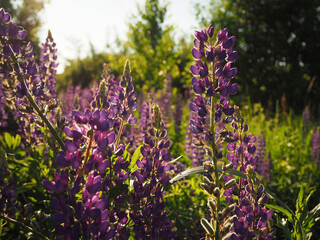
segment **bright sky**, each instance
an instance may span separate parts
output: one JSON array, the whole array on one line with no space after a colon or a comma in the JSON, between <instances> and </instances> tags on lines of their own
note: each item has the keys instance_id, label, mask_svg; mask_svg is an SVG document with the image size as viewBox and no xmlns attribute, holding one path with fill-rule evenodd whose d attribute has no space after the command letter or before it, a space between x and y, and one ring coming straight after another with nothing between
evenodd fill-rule
<instances>
[{"instance_id":1,"label":"bright sky","mask_svg":"<svg viewBox=\"0 0 320 240\"><path fill-rule=\"evenodd\" d=\"M57 72L62 72L68 58L72 59L78 56L83 57L87 55L90 50L90 41L98 52L106 50L107 43L114 47L114 40L118 37L123 40L126 39L126 34L128 30L127 24L132 14L137 13L137 4L143 5L146 0L52 0L46 6L41 16L43 22L43 26L40 33L40 39L44 43L49 28L58 47L58 60L60 64ZM190 0L171 0L168 9L168 24L173 24L176 28L176 36L182 36L184 33L188 38L194 33L194 29L198 26L195 16L195 12L193 9L194 1Z\"/></svg>"}]
</instances>

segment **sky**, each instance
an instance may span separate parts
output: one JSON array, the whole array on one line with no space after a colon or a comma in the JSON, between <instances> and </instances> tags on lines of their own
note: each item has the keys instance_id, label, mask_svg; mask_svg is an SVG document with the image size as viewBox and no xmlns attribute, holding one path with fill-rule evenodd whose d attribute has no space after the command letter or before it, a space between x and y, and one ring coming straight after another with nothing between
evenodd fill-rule
<instances>
[{"instance_id":1,"label":"sky","mask_svg":"<svg viewBox=\"0 0 320 240\"><path fill-rule=\"evenodd\" d=\"M128 23L132 15L137 13L137 4L143 6L145 0L51 0L45 7L41 14L43 25L40 32L40 40L44 42L49 28L51 32L58 49L58 60L60 64L58 68L58 72L62 72L67 62L67 59L82 58L88 55L90 51L90 41L97 52L105 51L107 44L114 48L115 47L115 40L117 37L122 40L126 40L126 35L128 31ZM167 18L167 23L175 26L175 36L180 37L184 35L191 36L198 25L195 16L195 12L193 9L194 1L190 0L171 0L168 7Z\"/></svg>"}]
</instances>

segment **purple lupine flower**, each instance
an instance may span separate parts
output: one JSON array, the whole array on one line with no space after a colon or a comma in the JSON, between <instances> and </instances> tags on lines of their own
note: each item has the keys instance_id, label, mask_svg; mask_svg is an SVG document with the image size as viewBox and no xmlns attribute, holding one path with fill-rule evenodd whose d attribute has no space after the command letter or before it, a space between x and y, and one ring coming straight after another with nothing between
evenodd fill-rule
<instances>
[{"instance_id":1,"label":"purple lupine flower","mask_svg":"<svg viewBox=\"0 0 320 240\"><path fill-rule=\"evenodd\" d=\"M174 239L175 235L172 231L172 222L167 217L168 212L164 209L165 205L163 197L164 195L163 186L169 183L170 178L167 174L171 167L171 163L167 163L171 160L171 155L168 149L171 145L171 141L167 139L167 132L164 128L164 123L161 116L159 107L156 104L153 109L153 126L145 137L144 144L141 149L142 159L137 161L138 170L131 174L134 179L134 190L130 198L130 203L134 206L142 209L138 210L134 210L129 214L134 223L133 229L136 239Z\"/></svg>"},{"instance_id":2,"label":"purple lupine flower","mask_svg":"<svg viewBox=\"0 0 320 240\"><path fill-rule=\"evenodd\" d=\"M66 92L64 98L65 99L62 104L63 115L69 118L71 118L73 109L74 109L74 86L72 85L68 85L66 89Z\"/></svg>"},{"instance_id":3,"label":"purple lupine flower","mask_svg":"<svg viewBox=\"0 0 320 240\"><path fill-rule=\"evenodd\" d=\"M200 32L196 32L196 38L194 41L194 47L192 51L192 55L197 62L196 65L192 65L190 69L194 77L192 80L193 89L196 95L194 101L189 104L189 107L192 112L198 113L198 117L189 121L192 128L192 132L197 135L204 133L204 138L208 140L213 139L211 130L207 127L209 119L208 114L211 109L215 109L215 121L220 123L223 112L226 116L231 116L234 112L234 108L229 105L229 95L234 95L238 89L238 85L231 82L237 72L237 68L231 68L231 64L236 60L236 51L231 50L235 38L233 37L228 38L228 33L225 28L218 33L217 40L214 46L209 39L206 30L204 29ZM211 107L210 99L218 95L220 96L220 101L215 104L214 108ZM214 68L214 75L209 75L207 62L210 63ZM216 92L214 80L217 80L218 93Z\"/></svg>"},{"instance_id":4,"label":"purple lupine flower","mask_svg":"<svg viewBox=\"0 0 320 240\"><path fill-rule=\"evenodd\" d=\"M57 58L56 51L57 53L56 45L52 37L52 35L50 31L48 31L48 35L46 39L46 42L42 44L42 46L40 50L41 54L39 58L40 64L39 63L40 71L40 77L44 86L49 93L50 94L46 94L46 98L50 98L46 101L56 99L57 94L56 93L55 89L56 83L56 77L55 79L56 71L56 67L57 69L58 65L56 62Z\"/></svg>"},{"instance_id":5,"label":"purple lupine flower","mask_svg":"<svg viewBox=\"0 0 320 240\"><path fill-rule=\"evenodd\" d=\"M137 140L139 144L142 144L146 135L148 134L148 131L151 127L152 129L152 106L149 102L145 101L140 105L139 112L139 117L140 121L139 128L139 132Z\"/></svg>"},{"instance_id":6,"label":"purple lupine flower","mask_svg":"<svg viewBox=\"0 0 320 240\"><path fill-rule=\"evenodd\" d=\"M209 160L204 148L200 148L193 143L198 141L197 140L196 136L191 130L191 125L188 125L185 140L185 149L187 156L187 157L191 159L191 163L193 167L202 166L205 161ZM190 114L190 119L191 119L195 117L193 113Z\"/></svg>"},{"instance_id":7,"label":"purple lupine flower","mask_svg":"<svg viewBox=\"0 0 320 240\"><path fill-rule=\"evenodd\" d=\"M305 139L309 131L311 118L311 113L308 105L304 108L303 114L303 118L302 135L302 139L304 145Z\"/></svg>"},{"instance_id":8,"label":"purple lupine flower","mask_svg":"<svg viewBox=\"0 0 320 240\"><path fill-rule=\"evenodd\" d=\"M47 78L44 73L45 59L44 54L40 67L35 61L32 44L24 41L27 32L21 29L16 23L12 23L9 14L0 8L0 16L2 20L0 22L1 33L0 58L1 79L5 92L9 93L6 97L10 107L13 114L16 118L19 127L18 131L21 135L23 144L27 146L38 142L43 135L40 128L44 125L41 119L53 110L57 105L54 88L55 80L53 77L55 70L51 71L51 79ZM56 68L56 64L52 62L50 69ZM30 101L39 106L34 108ZM48 57L51 54L47 53ZM26 95L28 99L24 97Z\"/></svg>"},{"instance_id":9,"label":"purple lupine flower","mask_svg":"<svg viewBox=\"0 0 320 240\"><path fill-rule=\"evenodd\" d=\"M177 136L179 136L181 131L181 125L183 116L183 112L184 102L183 98L181 94L178 94L176 100L175 108L175 112L173 113L174 125L175 132Z\"/></svg>"},{"instance_id":10,"label":"purple lupine flower","mask_svg":"<svg viewBox=\"0 0 320 240\"><path fill-rule=\"evenodd\" d=\"M271 180L271 167L270 169L271 160L267 154L266 149L266 141L263 130L258 137L257 142L257 147L256 156L258 157L256 167L257 172L262 176L263 176L263 180L265 180L268 182L272 181Z\"/></svg>"},{"instance_id":11,"label":"purple lupine flower","mask_svg":"<svg viewBox=\"0 0 320 240\"><path fill-rule=\"evenodd\" d=\"M259 184L259 180L253 167L249 165L246 170L247 179L245 182L245 187L241 192L239 198L239 204L236 205L234 212L236 216L233 218L234 224L234 232L230 238L236 240L255 239L269 240L273 239L272 235L273 233L271 228L270 230L270 223L273 214L273 210L268 210L263 205L268 202L268 196L264 192L264 188L262 184Z\"/></svg>"},{"instance_id":12,"label":"purple lupine flower","mask_svg":"<svg viewBox=\"0 0 320 240\"><path fill-rule=\"evenodd\" d=\"M3 127L7 127L8 125L8 124L7 120L9 115L7 111L6 110L6 98L3 90L3 84L1 80L0 82L0 128Z\"/></svg>"},{"instance_id":13,"label":"purple lupine flower","mask_svg":"<svg viewBox=\"0 0 320 240\"><path fill-rule=\"evenodd\" d=\"M312 137L312 158L313 164L318 166L319 168L320 166L320 129L318 128L313 132Z\"/></svg>"},{"instance_id":14,"label":"purple lupine flower","mask_svg":"<svg viewBox=\"0 0 320 240\"><path fill-rule=\"evenodd\" d=\"M2 152L0 152L0 214L3 215L3 214L8 216L12 218L15 218L15 216L17 208L17 204L15 184L14 180L10 177L10 172L8 168L5 154L2 150Z\"/></svg>"},{"instance_id":15,"label":"purple lupine flower","mask_svg":"<svg viewBox=\"0 0 320 240\"><path fill-rule=\"evenodd\" d=\"M70 127L66 126L64 131L68 139L65 143L65 151L61 151L57 156L56 161L60 169L53 181L43 180L44 187L50 192L60 193L59 199L53 200L56 212L53 216L53 220L56 224L56 231L59 237L77 239L81 236L88 239L128 239L130 235L127 230L128 214L125 206L128 193L128 187L126 183L129 177L127 170L129 164L125 156L125 146L119 141L123 134L123 128L128 124L135 122L130 112L135 109L134 99L135 95L131 77L129 64L127 61L122 81L113 87L106 81L113 80L105 76L102 80L94 100L91 104L91 110L73 110ZM82 202L77 199L76 194L82 194ZM71 206L75 211L70 211L63 206ZM67 192L68 198L63 197Z\"/></svg>"},{"instance_id":16,"label":"purple lupine flower","mask_svg":"<svg viewBox=\"0 0 320 240\"><path fill-rule=\"evenodd\" d=\"M165 124L169 124L171 119L171 109L172 91L172 75L169 73L167 73L164 82L164 91L160 101L159 100L160 105L163 115L163 119L165 123Z\"/></svg>"},{"instance_id":17,"label":"purple lupine flower","mask_svg":"<svg viewBox=\"0 0 320 240\"><path fill-rule=\"evenodd\" d=\"M237 52L232 49L235 42L235 36L229 37L227 29L220 30L215 41L212 39L214 30L212 26L209 26L208 30L204 29L195 33L194 47L191 52L196 62L190 69L194 77L192 79L193 90L196 95L194 99L189 105L190 110L196 115L190 119L190 126L195 138L194 143L205 150L210 160L203 163L205 169L211 177L204 176L203 181L200 185L202 189L209 193L208 206L210 210L210 221L205 218L200 219L201 224L206 231L206 239L220 239L234 237L234 239L250 239L251 235L247 235L243 238L241 234L238 230L239 223L233 219L234 212L239 204L245 204L247 200L243 196L243 191L249 186L249 182L239 178L239 185L233 176L226 173L229 169L235 168L245 173L249 168L254 170L257 159L254 155L256 148L255 143L257 138L247 133L249 125L245 124L239 109L230 105L230 95L234 95L238 89L238 85L232 82L237 72L237 68L231 66L237 59ZM218 162L222 157L223 146L226 142L228 152L226 157L229 162L228 164L224 163L222 167L223 173L218 173ZM253 230L255 235L259 234L264 237L270 236L269 232L265 230L265 224L266 218L263 218L261 226L264 230L263 234L258 233L259 229L255 226ZM222 194L228 206L221 206ZM234 201L233 195L235 195L240 199L238 205ZM261 206L262 211L255 213L258 219L258 214L267 210ZM250 217L253 212L250 208L246 214ZM268 219L273 215L270 211ZM226 127L231 124L232 129ZM265 201L261 201L262 206Z\"/></svg>"}]
</instances>

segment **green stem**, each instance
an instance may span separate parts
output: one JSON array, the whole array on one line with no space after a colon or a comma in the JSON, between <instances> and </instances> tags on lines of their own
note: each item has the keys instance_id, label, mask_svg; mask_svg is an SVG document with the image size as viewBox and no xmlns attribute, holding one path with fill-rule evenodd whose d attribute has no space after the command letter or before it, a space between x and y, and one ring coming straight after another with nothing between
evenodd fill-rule
<instances>
[{"instance_id":1,"label":"green stem","mask_svg":"<svg viewBox=\"0 0 320 240\"><path fill-rule=\"evenodd\" d=\"M58 143L64 152L66 150L64 146L64 144L62 140L56 131L53 127L51 123L41 111L39 107L31 95L26 85L26 83L19 63L17 59L16 55L11 46L10 45L10 49L14 58L12 61L16 66L16 71L19 82L23 85L25 90L27 91L26 96L33 107L37 112L41 118L45 123L54 137L58 142Z\"/></svg>"},{"instance_id":2,"label":"green stem","mask_svg":"<svg viewBox=\"0 0 320 240\"><path fill-rule=\"evenodd\" d=\"M214 120L215 114L215 98L216 94L214 94L211 98L211 108L210 125L210 129L212 133L213 139L211 146L212 147L213 155L212 153L214 166L215 174L215 181L216 187L220 188L220 180L218 171L218 167L216 153L215 134L215 118ZM220 194L216 197L217 203L217 207L215 221L216 228L215 235L215 239L218 240L220 239L220 224L218 218L218 214L220 211ZM215 81L214 72L214 66L212 61L211 65L212 69L212 81Z\"/></svg>"},{"instance_id":3,"label":"green stem","mask_svg":"<svg viewBox=\"0 0 320 240\"><path fill-rule=\"evenodd\" d=\"M49 129L52 134L57 141L60 146L64 152L66 150L64 144L62 140L55 129L54 128L51 123L41 111L39 107L31 95L28 95L26 96L33 107L44 122Z\"/></svg>"},{"instance_id":4,"label":"green stem","mask_svg":"<svg viewBox=\"0 0 320 240\"><path fill-rule=\"evenodd\" d=\"M0 219L0 236L1 238L2 230L3 219Z\"/></svg>"},{"instance_id":5,"label":"green stem","mask_svg":"<svg viewBox=\"0 0 320 240\"><path fill-rule=\"evenodd\" d=\"M32 228L28 226L27 226L20 222L14 219L4 216L0 215L1 222L2 220L6 220L7 221L18 225L28 232L31 232L43 238L44 239L49 240L49 238L44 235L36 230L35 230Z\"/></svg>"},{"instance_id":6,"label":"green stem","mask_svg":"<svg viewBox=\"0 0 320 240\"><path fill-rule=\"evenodd\" d=\"M125 120L121 119L121 124L118 134L116 142L115 149L117 149L119 145L122 132L123 131L124 121Z\"/></svg>"}]
</instances>

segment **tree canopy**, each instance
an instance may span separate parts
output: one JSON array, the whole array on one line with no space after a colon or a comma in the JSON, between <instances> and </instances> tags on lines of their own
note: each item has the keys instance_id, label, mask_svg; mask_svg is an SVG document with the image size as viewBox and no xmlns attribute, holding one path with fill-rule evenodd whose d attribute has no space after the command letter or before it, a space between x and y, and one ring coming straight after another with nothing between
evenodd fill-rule
<instances>
[{"instance_id":1,"label":"tree canopy","mask_svg":"<svg viewBox=\"0 0 320 240\"><path fill-rule=\"evenodd\" d=\"M211 0L209 8L201 3L197 4L198 13L197 15L200 22L207 24L211 23L217 28L227 27L229 32L237 38L235 49L240 50L237 62L239 73L237 78L241 85L246 87L253 101L260 101L266 106L273 101L273 107L278 99L287 102L288 106L300 112L307 103L315 110L319 110L320 96L318 92L320 85L320 2L311 0L291 0L287 1L277 0L262 0L253 2L244 0L231 1L227 0L215 1Z\"/></svg>"}]
</instances>

